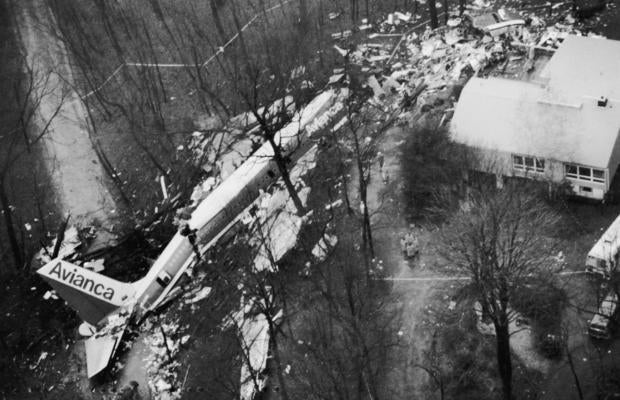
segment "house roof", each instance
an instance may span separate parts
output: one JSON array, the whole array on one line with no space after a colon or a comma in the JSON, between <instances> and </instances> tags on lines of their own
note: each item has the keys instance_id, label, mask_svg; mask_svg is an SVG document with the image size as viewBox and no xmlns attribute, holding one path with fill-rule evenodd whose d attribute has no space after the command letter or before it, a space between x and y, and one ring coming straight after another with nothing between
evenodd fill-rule
<instances>
[{"instance_id":1,"label":"house roof","mask_svg":"<svg viewBox=\"0 0 620 400\"><path fill-rule=\"evenodd\" d=\"M541 77L549 79L548 85L557 95L561 95L567 98L585 96L597 98L603 96L620 101L620 41L601 38L568 35L541 72Z\"/></svg>"},{"instance_id":2,"label":"house roof","mask_svg":"<svg viewBox=\"0 0 620 400\"><path fill-rule=\"evenodd\" d=\"M583 97L567 103L563 102L547 88L533 83L497 78L489 78L485 79L474 77L467 83L462 92L451 123L451 129L454 140L471 146L514 153L520 153L607 169L620 126L620 102L610 100L605 107L598 107L595 99Z\"/></svg>"}]
</instances>

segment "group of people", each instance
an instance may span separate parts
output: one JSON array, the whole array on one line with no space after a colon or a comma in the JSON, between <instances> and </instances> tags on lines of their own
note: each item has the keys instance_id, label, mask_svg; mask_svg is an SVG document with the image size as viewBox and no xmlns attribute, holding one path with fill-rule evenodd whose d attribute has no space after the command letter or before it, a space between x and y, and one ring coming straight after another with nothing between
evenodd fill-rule
<instances>
[{"instance_id":1,"label":"group of people","mask_svg":"<svg viewBox=\"0 0 620 400\"><path fill-rule=\"evenodd\" d=\"M402 252L407 258L411 258L416 257L419 253L419 246L417 237L411 232L408 232L407 234L401 237L400 242Z\"/></svg>"}]
</instances>

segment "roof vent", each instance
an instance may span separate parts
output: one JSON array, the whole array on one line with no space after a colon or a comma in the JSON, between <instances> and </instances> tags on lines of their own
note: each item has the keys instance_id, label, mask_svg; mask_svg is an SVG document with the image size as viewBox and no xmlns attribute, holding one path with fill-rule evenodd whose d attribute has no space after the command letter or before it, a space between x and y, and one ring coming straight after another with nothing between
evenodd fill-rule
<instances>
[{"instance_id":1,"label":"roof vent","mask_svg":"<svg viewBox=\"0 0 620 400\"><path fill-rule=\"evenodd\" d=\"M600 107L606 107L608 102L608 99L606 97L602 96L598 99L597 104Z\"/></svg>"}]
</instances>

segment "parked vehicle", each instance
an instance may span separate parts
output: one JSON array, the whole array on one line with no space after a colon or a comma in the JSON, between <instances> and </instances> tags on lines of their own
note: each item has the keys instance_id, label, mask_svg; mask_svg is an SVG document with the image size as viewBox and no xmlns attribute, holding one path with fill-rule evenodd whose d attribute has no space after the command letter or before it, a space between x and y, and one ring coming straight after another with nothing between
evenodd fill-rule
<instances>
[{"instance_id":1,"label":"parked vehicle","mask_svg":"<svg viewBox=\"0 0 620 400\"><path fill-rule=\"evenodd\" d=\"M617 309L618 301L618 297L615 291L611 291L601 303L597 312L589 322L588 327L588 332L590 336L596 339L600 339L605 340L611 338L611 326Z\"/></svg>"},{"instance_id":2,"label":"parked vehicle","mask_svg":"<svg viewBox=\"0 0 620 400\"><path fill-rule=\"evenodd\" d=\"M618 261L618 255L620 248L620 216L618 216L592 248L586 257L585 268L586 272L602 275L605 279L609 279L612 273L616 268Z\"/></svg>"}]
</instances>

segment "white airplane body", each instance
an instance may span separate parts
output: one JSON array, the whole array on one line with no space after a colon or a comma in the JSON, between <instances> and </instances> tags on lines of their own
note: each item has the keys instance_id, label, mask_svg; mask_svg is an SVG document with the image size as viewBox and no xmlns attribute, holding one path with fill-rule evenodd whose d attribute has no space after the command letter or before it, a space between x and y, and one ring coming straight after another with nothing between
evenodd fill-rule
<instances>
[{"instance_id":1,"label":"white airplane body","mask_svg":"<svg viewBox=\"0 0 620 400\"><path fill-rule=\"evenodd\" d=\"M83 320L100 329L85 341L88 376L93 377L107 366L115 353L127 324L132 320L139 320L161 304L185 271L196 260L196 252L187 235L177 232L166 246L144 278L132 283L124 283L59 259L52 260L37 271L78 314ZM196 235L194 241L202 253L214 244L236 221L238 217L258 196L261 189L265 189L279 178L278 168L273 159L273 150L269 143L265 143L197 206L188 223L190 232ZM328 109L333 103L335 96L334 91L326 91L315 98L305 109L303 114L298 114L291 123L276 134L276 142L280 143L283 153L288 155L298 148L305 134L307 126Z\"/></svg>"}]
</instances>

